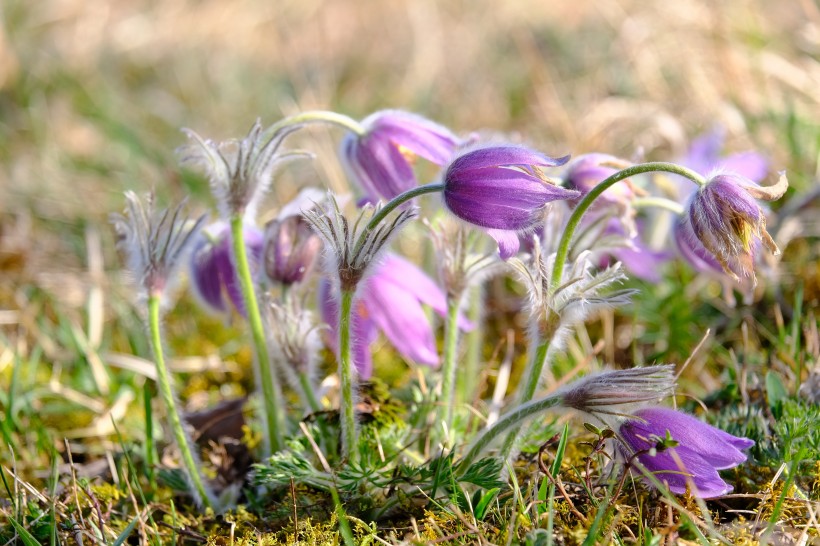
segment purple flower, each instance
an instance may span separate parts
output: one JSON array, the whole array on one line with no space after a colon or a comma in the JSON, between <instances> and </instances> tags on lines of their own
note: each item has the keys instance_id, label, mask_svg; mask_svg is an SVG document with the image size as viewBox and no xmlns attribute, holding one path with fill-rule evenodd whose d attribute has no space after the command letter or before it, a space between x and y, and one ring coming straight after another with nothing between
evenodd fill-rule
<instances>
[{"instance_id":1,"label":"purple flower","mask_svg":"<svg viewBox=\"0 0 820 546\"><path fill-rule=\"evenodd\" d=\"M721 156L725 140L725 130L720 127L715 127L710 131L699 136L692 140L686 154L678 160L680 164L691 169L699 174L706 175L715 171L734 172L754 182L761 182L767 175L769 171L769 161L762 155L753 151L748 151ZM685 180L681 177L675 177L681 181L680 186L681 190L680 199L683 201L696 190L689 180Z\"/></svg>"},{"instance_id":2,"label":"purple flower","mask_svg":"<svg viewBox=\"0 0 820 546\"><path fill-rule=\"evenodd\" d=\"M626 270L636 277L649 282L659 282L661 278L661 266L669 260L671 253L652 249L642 240L639 234L643 231L641 222L637 223L638 231L633 238L629 236L621 218L610 218L604 231L604 236L613 236L622 238L624 244L607 250L615 259L621 262Z\"/></svg>"},{"instance_id":3,"label":"purple flower","mask_svg":"<svg viewBox=\"0 0 820 546\"><path fill-rule=\"evenodd\" d=\"M244 316L244 304L241 290L232 259L232 245L230 228L226 222L217 222L199 234L191 256L190 267L191 287L196 297L206 309L215 313L227 313L230 309L228 301ZM252 274L257 275L259 271L262 253L263 241L262 233L254 226L246 224L243 231Z\"/></svg>"},{"instance_id":4,"label":"purple flower","mask_svg":"<svg viewBox=\"0 0 820 546\"><path fill-rule=\"evenodd\" d=\"M466 152L455 158L447 168L443 178L443 197L445 205L456 216L470 223L493 230L526 231L536 226L543 218L544 209L552 201L577 198L581 193L556 186L538 168L564 165L570 157L552 158L525 147L513 145L494 145L479 148Z\"/></svg>"},{"instance_id":5,"label":"purple flower","mask_svg":"<svg viewBox=\"0 0 820 546\"><path fill-rule=\"evenodd\" d=\"M696 489L692 493L704 499L723 495L731 491L732 487L722 480L717 470L732 468L746 461L746 455L741 451L755 445L753 440L734 436L709 425L687 414L666 408L654 407L635 411L636 420L629 420L620 426L619 435L629 452L627 456L638 453L637 460L661 481L666 483L673 493L684 494L690 484ZM668 435L678 443L675 447L655 450L656 445Z\"/></svg>"},{"instance_id":6,"label":"purple flower","mask_svg":"<svg viewBox=\"0 0 820 546\"><path fill-rule=\"evenodd\" d=\"M604 180L619 171L632 165L631 163L611 155L599 153L591 153L578 156L569 164L563 177L568 188L577 190L583 194L587 193ZM629 179L625 179L604 191L595 203L614 204L622 208L627 208L637 192Z\"/></svg>"},{"instance_id":7,"label":"purple flower","mask_svg":"<svg viewBox=\"0 0 820 546\"><path fill-rule=\"evenodd\" d=\"M306 210L311 210L324 200L325 193L313 188L306 188L295 199L286 205L275 219L268 222L265 227L263 259L265 274L271 282L289 285L301 282L309 273L322 248L322 241L302 214Z\"/></svg>"},{"instance_id":8,"label":"purple flower","mask_svg":"<svg viewBox=\"0 0 820 546\"><path fill-rule=\"evenodd\" d=\"M688 221L692 234L717 261L725 272L737 280L742 276L754 279L754 259L758 244L761 243L775 255L780 252L767 230L765 214L755 199L778 200L788 188L788 182L783 174L776 185L763 187L750 180L734 173L715 175L693 195L687 207Z\"/></svg>"},{"instance_id":9,"label":"purple flower","mask_svg":"<svg viewBox=\"0 0 820 546\"><path fill-rule=\"evenodd\" d=\"M438 165L443 165L449 161L461 141L446 128L414 114L393 110L384 110L371 115L361 122L366 132L362 135L350 134L343 139L341 154L343 162L353 178L359 183L369 199L376 200L383 198L388 200L418 185L412 166L413 157L419 156Z\"/></svg>"},{"instance_id":10,"label":"purple flower","mask_svg":"<svg viewBox=\"0 0 820 546\"><path fill-rule=\"evenodd\" d=\"M399 353L409 359L422 364L433 366L439 365L439 356L436 349L435 336L421 304L429 305L440 317L446 314L447 302L443 290L417 266L394 254L388 254L369 276L363 281L352 314L353 360L361 378L366 379L372 375L372 360L369 347L381 330ZM338 303L327 280L323 280L320 286L320 301L323 318L330 327L329 343L336 351L338 342ZM471 322L459 316L459 327L465 330L472 328Z\"/></svg>"}]
</instances>

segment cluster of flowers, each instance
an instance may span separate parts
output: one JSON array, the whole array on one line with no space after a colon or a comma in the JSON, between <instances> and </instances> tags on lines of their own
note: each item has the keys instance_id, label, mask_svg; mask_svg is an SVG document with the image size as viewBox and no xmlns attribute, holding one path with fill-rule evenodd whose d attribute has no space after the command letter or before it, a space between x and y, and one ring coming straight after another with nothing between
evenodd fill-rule
<instances>
[{"instance_id":1,"label":"cluster of flowers","mask_svg":"<svg viewBox=\"0 0 820 546\"><path fill-rule=\"evenodd\" d=\"M458 312L466 283L454 269L439 283L405 258L384 251L391 237L418 214L413 201L424 194L440 193L444 208L466 225L485 232L497 242L500 259L509 261L529 281L533 344L544 348L534 351L516 402L505 418L473 444L484 448L488 440L515 427L543 401L532 401L544 366L561 347L570 326L598 307L625 302L628 292L602 293L602 289L623 279L619 264L636 276L657 280L660 262L671 258L667 249L650 247L639 210L655 205L674 212L673 238L680 255L696 269L754 283L754 265L762 246L777 254L777 247L766 229L766 213L755 199L777 200L788 187L784 176L773 186L760 186L768 167L759 155L719 159L720 137L701 140L681 165L666 163L637 164L605 154L551 157L523 145L463 139L436 123L404 111L381 111L359 122L334 113L305 113L284 120L265 130L257 123L245 139L216 144L189 131L193 144L185 150L184 160L200 165L207 173L219 204L220 220L201 230L201 219L181 237L162 239L173 222L159 221L156 230L135 226L153 213L140 209L134 196L128 216L116 220L148 299L161 293L187 248L192 289L206 308L217 313L236 311L247 318L255 337L257 378L265 404L268 450L282 449L281 436L287 425L281 405L280 374L305 398L307 409L318 409L312 375L317 343L314 320L288 293L306 284L320 255L327 273L318 281L319 309L330 331L325 340L338 354L341 391L343 457L353 460L356 452L355 379L372 375L370 346L380 330L402 355L414 362L434 366L443 361L441 402L452 412L453 401L448 389L459 331L475 327ZM716 471L741 464L752 441L729 435L678 411L650 406L674 390L671 371L642 373L630 370L590 376L552 400L595 416L616 431L621 453L638 461L677 494L689 490L706 498L731 490ZM278 165L306 154L281 150L287 135L313 121L333 122L349 130L341 145L341 159L361 192L359 217L348 222L334 196L304 191L260 230L256 211ZM663 170L696 185L692 193L650 198L640 174ZM447 319L444 355L440 355L423 304ZM420 186L413 165L418 157L441 167L438 181ZM266 335L258 308L258 287L263 286L275 315L269 315ZM439 238L444 247L461 245L463 238ZM671 436L678 443L672 448L660 441ZM449 256L463 256L463 249L449 248ZM612 259L620 263L602 269Z\"/></svg>"}]
</instances>

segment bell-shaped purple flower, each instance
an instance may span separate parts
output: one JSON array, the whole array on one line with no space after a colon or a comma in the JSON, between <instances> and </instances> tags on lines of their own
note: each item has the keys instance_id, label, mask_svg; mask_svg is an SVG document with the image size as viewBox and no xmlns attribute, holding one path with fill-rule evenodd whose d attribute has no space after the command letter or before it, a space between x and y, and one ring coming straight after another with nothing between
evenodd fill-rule
<instances>
[{"instance_id":1,"label":"bell-shaped purple flower","mask_svg":"<svg viewBox=\"0 0 820 546\"><path fill-rule=\"evenodd\" d=\"M760 242L775 255L779 253L779 249L766 229L766 218L764 212L754 199L778 200L788 188L788 182L783 174L776 185L763 188L750 180L734 173L716 174L692 196L686 212L693 235L718 262L725 272L737 280L742 276L754 279L754 257L757 246Z\"/></svg>"},{"instance_id":2,"label":"bell-shaped purple flower","mask_svg":"<svg viewBox=\"0 0 820 546\"><path fill-rule=\"evenodd\" d=\"M734 436L709 425L687 414L667 408L654 407L635 411L636 420L629 420L620 426L618 434L628 450L628 458L637 453L637 460L660 481L665 482L673 493L684 494L689 485L693 486L692 494L704 498L710 498L726 494L733 489L719 475L718 470L732 468L746 461L746 455L741 451L755 445L753 440ZM660 442L668 436L677 442L676 446L663 449L655 449Z\"/></svg>"},{"instance_id":3,"label":"bell-shaped purple flower","mask_svg":"<svg viewBox=\"0 0 820 546\"><path fill-rule=\"evenodd\" d=\"M312 210L324 199L325 194L318 189L307 188L283 208L277 217L265 225L263 258L265 274L270 281L285 285L290 285L301 282L309 273L322 249L322 241L302 214L305 210Z\"/></svg>"},{"instance_id":4,"label":"bell-shaped purple flower","mask_svg":"<svg viewBox=\"0 0 820 546\"><path fill-rule=\"evenodd\" d=\"M582 194L586 194L605 179L623 169L629 167L631 163L611 155L600 153L590 153L576 157L568 166L563 176L567 188L578 190ZM630 179L625 179L604 191L595 203L616 205L620 208L627 208L637 192Z\"/></svg>"},{"instance_id":5,"label":"bell-shaped purple flower","mask_svg":"<svg viewBox=\"0 0 820 546\"><path fill-rule=\"evenodd\" d=\"M394 254L387 254L382 262L376 266L372 274L363 280L352 312L353 360L360 377L366 379L372 375L372 359L369 347L381 331L400 354L413 361L430 366L437 366L439 362L434 333L421 304L429 305L440 317L447 313L447 302L444 292L426 273L410 262ZM338 301L327 280L323 280L320 286L320 301L323 319L330 326L329 345L336 351L338 340ZM472 324L460 315L459 327L464 330L472 329Z\"/></svg>"},{"instance_id":6,"label":"bell-shaped purple flower","mask_svg":"<svg viewBox=\"0 0 820 546\"><path fill-rule=\"evenodd\" d=\"M541 172L541 168L559 166L567 162L570 157L552 158L523 146L511 145L493 145L470 150L456 157L447 168L443 178L443 198L446 206L456 216L470 223L493 230L526 231L536 226L543 218L544 210L549 203L557 200L578 198L581 193L560 187L550 180Z\"/></svg>"},{"instance_id":7,"label":"bell-shaped purple flower","mask_svg":"<svg viewBox=\"0 0 820 546\"><path fill-rule=\"evenodd\" d=\"M451 159L460 140L446 128L417 115L397 110L384 110L372 114L361 122L366 132L362 135L348 134L341 144L341 156L344 164L351 175L361 186L369 200L376 201L381 198L388 200L418 185L412 166L412 160L417 156L439 165L444 165Z\"/></svg>"},{"instance_id":8,"label":"bell-shaped purple flower","mask_svg":"<svg viewBox=\"0 0 820 546\"><path fill-rule=\"evenodd\" d=\"M217 222L201 232L195 241L190 260L190 272L191 288L198 301L208 310L216 314L229 313L231 304L244 316L244 301L232 257L230 226L225 222ZM263 248L263 234L255 227L246 223L243 230L251 271L254 276L258 276Z\"/></svg>"}]
</instances>

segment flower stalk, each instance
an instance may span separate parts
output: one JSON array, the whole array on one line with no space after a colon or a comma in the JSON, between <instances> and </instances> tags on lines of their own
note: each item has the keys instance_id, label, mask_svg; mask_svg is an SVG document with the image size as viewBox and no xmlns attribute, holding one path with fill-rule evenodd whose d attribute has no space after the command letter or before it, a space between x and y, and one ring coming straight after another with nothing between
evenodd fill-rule
<instances>
[{"instance_id":1,"label":"flower stalk","mask_svg":"<svg viewBox=\"0 0 820 546\"><path fill-rule=\"evenodd\" d=\"M157 381L159 389L167 410L171 428L180 453L185 474L194 495L197 505L206 508L215 508L214 496L206 484L200 472L201 463L193 448L193 443L184 428L171 385L170 376L164 358L160 322L160 296L156 294L151 294L148 300L148 324L157 372Z\"/></svg>"},{"instance_id":2,"label":"flower stalk","mask_svg":"<svg viewBox=\"0 0 820 546\"><path fill-rule=\"evenodd\" d=\"M341 294L341 299L339 323L339 367L338 371L340 379L341 401L341 408L342 456L350 462L355 462L358 458L358 434L356 424L354 397L356 386L356 378L353 366L352 345L351 341L352 329L351 314L355 291L342 289Z\"/></svg>"},{"instance_id":3,"label":"flower stalk","mask_svg":"<svg viewBox=\"0 0 820 546\"><path fill-rule=\"evenodd\" d=\"M260 310L250 269L243 234L243 218L239 215L234 215L230 221L235 265L254 345L257 382L262 394L264 430L265 457L283 448L283 433L285 426L285 417L282 405L281 388L272 368Z\"/></svg>"},{"instance_id":4,"label":"flower stalk","mask_svg":"<svg viewBox=\"0 0 820 546\"><path fill-rule=\"evenodd\" d=\"M441 401L444 405L445 411L444 422L448 432L452 437L455 405L456 405L455 396L456 360L459 338L459 328L458 324L460 296L456 297L451 295L448 299L447 315L445 325L445 334L442 364L442 376ZM448 438L447 443L451 445L453 438Z\"/></svg>"}]
</instances>

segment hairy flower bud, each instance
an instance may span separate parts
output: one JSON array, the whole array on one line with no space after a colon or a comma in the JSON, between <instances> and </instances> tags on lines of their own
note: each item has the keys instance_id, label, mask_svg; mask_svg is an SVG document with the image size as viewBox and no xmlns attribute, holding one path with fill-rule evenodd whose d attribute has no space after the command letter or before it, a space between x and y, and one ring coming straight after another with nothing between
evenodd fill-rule
<instances>
[{"instance_id":1,"label":"hairy flower bud","mask_svg":"<svg viewBox=\"0 0 820 546\"><path fill-rule=\"evenodd\" d=\"M265 225L264 264L264 269L267 276L272 282L289 285L301 282L309 273L322 248L322 241L301 214L274 219Z\"/></svg>"}]
</instances>

